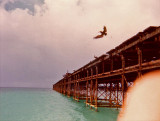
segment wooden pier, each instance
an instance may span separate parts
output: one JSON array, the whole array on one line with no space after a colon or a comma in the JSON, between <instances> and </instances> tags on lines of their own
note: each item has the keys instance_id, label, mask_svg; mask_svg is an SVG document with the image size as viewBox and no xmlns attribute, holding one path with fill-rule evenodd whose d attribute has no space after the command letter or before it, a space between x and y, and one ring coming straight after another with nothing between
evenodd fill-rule
<instances>
[{"instance_id":1,"label":"wooden pier","mask_svg":"<svg viewBox=\"0 0 160 121\"><path fill-rule=\"evenodd\" d=\"M139 77L143 76L143 74L151 71L160 69L160 26L150 26L142 32L137 33L136 35L130 38L115 48L111 50L90 62L72 73L66 73L62 79L53 85L53 89L61 93L70 97L71 95L77 101L81 100L85 100L86 106L89 106L91 108L95 108L96 112L98 107L107 107L120 108L123 104L127 89L134 84L134 80Z\"/></svg>"}]
</instances>

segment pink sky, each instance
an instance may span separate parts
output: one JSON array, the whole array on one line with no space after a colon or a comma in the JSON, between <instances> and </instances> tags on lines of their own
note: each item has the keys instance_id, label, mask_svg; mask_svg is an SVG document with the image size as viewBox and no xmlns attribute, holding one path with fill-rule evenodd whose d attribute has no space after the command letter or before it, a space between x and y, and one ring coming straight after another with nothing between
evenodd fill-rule
<instances>
[{"instance_id":1,"label":"pink sky","mask_svg":"<svg viewBox=\"0 0 160 121\"><path fill-rule=\"evenodd\" d=\"M3 1L0 6L0 66L1 70L0 81L0 86L10 86L33 87L52 87L52 84L61 79L63 74L65 74L67 71L72 72L94 59L94 55L99 56L112 49L137 33L143 30L149 26L160 26L160 18L159 14L160 8L160 0L125 0L121 1L117 0L76 0L45 0L45 4L41 5L42 6L35 5L36 14L34 16L28 13L28 9L23 10L18 8L9 12L5 10ZM94 40L93 37L98 34L98 31L102 30L104 25L106 25L108 31L108 35L101 39ZM7 0L13 2L16 0Z\"/></svg>"}]
</instances>

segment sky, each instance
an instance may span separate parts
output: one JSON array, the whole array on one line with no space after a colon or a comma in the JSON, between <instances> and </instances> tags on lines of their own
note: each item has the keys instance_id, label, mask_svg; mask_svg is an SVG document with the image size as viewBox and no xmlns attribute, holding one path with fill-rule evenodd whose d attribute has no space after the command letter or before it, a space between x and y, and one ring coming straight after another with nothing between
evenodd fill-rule
<instances>
[{"instance_id":1,"label":"sky","mask_svg":"<svg viewBox=\"0 0 160 121\"><path fill-rule=\"evenodd\" d=\"M150 26L160 26L160 17L159 13L160 9L160 0L94 0L22 0L0 0L0 87L29 87L52 88L52 85L61 79L66 72L70 72L71 73L81 67L93 60L95 56L99 56L114 48L129 38ZM103 28L104 24L107 28L107 36L100 39L93 39Z\"/></svg>"}]
</instances>

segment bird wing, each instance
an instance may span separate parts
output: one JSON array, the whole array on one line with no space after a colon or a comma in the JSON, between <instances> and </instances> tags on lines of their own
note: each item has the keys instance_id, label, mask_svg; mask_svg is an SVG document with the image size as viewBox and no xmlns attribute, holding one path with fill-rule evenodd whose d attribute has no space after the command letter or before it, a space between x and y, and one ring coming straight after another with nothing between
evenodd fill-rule
<instances>
[{"instance_id":1,"label":"bird wing","mask_svg":"<svg viewBox=\"0 0 160 121\"><path fill-rule=\"evenodd\" d=\"M102 38L104 36L102 35L97 35L97 36L93 38L95 39Z\"/></svg>"},{"instance_id":2,"label":"bird wing","mask_svg":"<svg viewBox=\"0 0 160 121\"><path fill-rule=\"evenodd\" d=\"M106 26L104 26L103 31L104 33L107 32Z\"/></svg>"}]
</instances>

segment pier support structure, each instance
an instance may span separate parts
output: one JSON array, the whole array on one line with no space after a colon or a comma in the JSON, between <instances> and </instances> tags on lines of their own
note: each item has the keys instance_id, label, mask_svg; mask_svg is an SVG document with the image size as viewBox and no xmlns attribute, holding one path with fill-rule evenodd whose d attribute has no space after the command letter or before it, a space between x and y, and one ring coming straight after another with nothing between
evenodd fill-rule
<instances>
[{"instance_id":1,"label":"pier support structure","mask_svg":"<svg viewBox=\"0 0 160 121\"><path fill-rule=\"evenodd\" d=\"M98 111L98 107L107 107L120 108L123 104L125 95L127 95L127 89L133 85L136 78L139 78L149 71L158 70L160 69L160 27L154 27L152 26L148 28L127 40L123 43L115 48L109 51L105 54L101 56L96 58L84 66L77 70L72 73L66 73L60 81L53 85L53 89L65 95L69 96L73 96L76 101L85 100L86 106L89 106L91 108L95 108L96 111Z\"/></svg>"}]
</instances>

